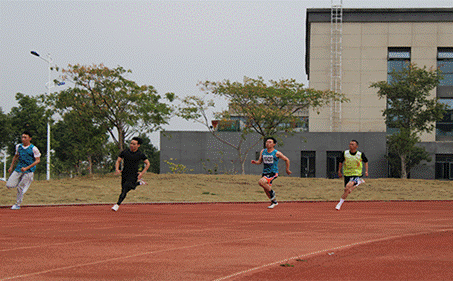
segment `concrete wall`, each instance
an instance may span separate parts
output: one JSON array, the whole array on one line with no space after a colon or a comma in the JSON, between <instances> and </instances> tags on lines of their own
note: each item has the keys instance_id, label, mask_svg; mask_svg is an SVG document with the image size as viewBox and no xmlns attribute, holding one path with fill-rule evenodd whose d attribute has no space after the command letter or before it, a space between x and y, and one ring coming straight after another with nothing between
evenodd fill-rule
<instances>
[{"instance_id":1,"label":"concrete wall","mask_svg":"<svg viewBox=\"0 0 453 281\"><path fill-rule=\"evenodd\" d=\"M279 143L275 147L290 159L292 176L301 177L301 151L316 151L316 177L327 178L327 151L342 151L346 150L351 139L359 141L359 150L364 152L369 160L369 169L370 177L377 178L387 177L387 163L384 157L386 153L386 133L359 133L355 132L337 133L298 133L284 139L283 146ZM226 145L207 132L181 131L167 131L160 136L161 173L167 173L171 172L168 164L163 161L167 160L172 163L184 165L191 170L187 173L207 173L207 169L213 170L217 164L219 173L240 173L240 165L236 150ZM245 166L245 174L261 174L263 167L249 163L263 147L263 142L259 141L249 152L246 157ZM220 132L219 136L237 145L240 139L240 133L232 132ZM242 146L244 151L259 139L259 135L250 135ZM284 161L279 162L280 174L284 174L285 168Z\"/></svg>"},{"instance_id":2,"label":"concrete wall","mask_svg":"<svg viewBox=\"0 0 453 281\"><path fill-rule=\"evenodd\" d=\"M435 179L435 168L436 154L453 154L453 142L423 142L418 145L425 148L430 155L433 161L429 162L423 161L421 164L415 167L411 171L411 178L416 179Z\"/></svg>"}]
</instances>

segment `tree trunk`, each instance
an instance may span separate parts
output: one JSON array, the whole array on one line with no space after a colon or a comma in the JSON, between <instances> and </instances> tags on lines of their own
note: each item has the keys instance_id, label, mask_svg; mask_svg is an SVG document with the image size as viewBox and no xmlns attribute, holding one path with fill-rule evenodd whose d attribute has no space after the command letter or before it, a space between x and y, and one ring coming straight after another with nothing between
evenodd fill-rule
<instances>
[{"instance_id":1,"label":"tree trunk","mask_svg":"<svg viewBox=\"0 0 453 281\"><path fill-rule=\"evenodd\" d=\"M123 129L119 126L118 127L118 147L121 153L124 149L125 137L125 133Z\"/></svg>"},{"instance_id":2,"label":"tree trunk","mask_svg":"<svg viewBox=\"0 0 453 281\"><path fill-rule=\"evenodd\" d=\"M400 155L401 163L401 178L403 179L407 179L406 162L406 155Z\"/></svg>"},{"instance_id":3,"label":"tree trunk","mask_svg":"<svg viewBox=\"0 0 453 281\"><path fill-rule=\"evenodd\" d=\"M92 159L91 155L88 155L88 160L87 158L88 162L88 166L89 164L88 169L89 175L90 175L94 174L92 172Z\"/></svg>"},{"instance_id":4,"label":"tree trunk","mask_svg":"<svg viewBox=\"0 0 453 281\"><path fill-rule=\"evenodd\" d=\"M245 175L245 163L246 159L245 157L242 161L241 159L241 174L244 175Z\"/></svg>"}]
</instances>

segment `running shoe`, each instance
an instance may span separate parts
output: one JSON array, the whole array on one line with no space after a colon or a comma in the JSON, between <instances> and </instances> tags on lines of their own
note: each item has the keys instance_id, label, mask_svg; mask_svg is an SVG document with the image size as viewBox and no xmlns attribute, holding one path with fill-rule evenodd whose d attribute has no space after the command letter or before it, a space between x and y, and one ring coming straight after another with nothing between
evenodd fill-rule
<instances>
[{"instance_id":1,"label":"running shoe","mask_svg":"<svg viewBox=\"0 0 453 281\"><path fill-rule=\"evenodd\" d=\"M20 208L20 206L16 204L12 206L11 209L12 210L19 210Z\"/></svg>"},{"instance_id":2,"label":"running shoe","mask_svg":"<svg viewBox=\"0 0 453 281\"><path fill-rule=\"evenodd\" d=\"M339 211L341 207L342 204L340 203L338 203L335 208L335 209Z\"/></svg>"},{"instance_id":3,"label":"running shoe","mask_svg":"<svg viewBox=\"0 0 453 281\"><path fill-rule=\"evenodd\" d=\"M119 205L117 204L116 204L111 208L113 211L117 211L119 209Z\"/></svg>"},{"instance_id":4,"label":"running shoe","mask_svg":"<svg viewBox=\"0 0 453 281\"><path fill-rule=\"evenodd\" d=\"M139 182L139 185L147 185L147 181L146 183L145 181L141 179L137 182Z\"/></svg>"},{"instance_id":5,"label":"running shoe","mask_svg":"<svg viewBox=\"0 0 453 281\"><path fill-rule=\"evenodd\" d=\"M270 206L268 206L268 209L272 209L279 204L277 203L279 202L272 202Z\"/></svg>"}]
</instances>

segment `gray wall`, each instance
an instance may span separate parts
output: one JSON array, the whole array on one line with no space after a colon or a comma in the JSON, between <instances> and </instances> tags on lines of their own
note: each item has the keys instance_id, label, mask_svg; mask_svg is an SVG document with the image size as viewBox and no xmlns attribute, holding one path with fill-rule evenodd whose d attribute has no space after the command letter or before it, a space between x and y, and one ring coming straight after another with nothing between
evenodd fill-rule
<instances>
[{"instance_id":1,"label":"gray wall","mask_svg":"<svg viewBox=\"0 0 453 281\"><path fill-rule=\"evenodd\" d=\"M369 171L370 177L377 178L387 177L387 163L384 157L386 153L386 133L363 132L357 133L352 132L332 133L297 133L284 139L283 144L279 143L275 147L290 159L293 176L301 177L301 151L316 151L316 177L325 178L327 167L327 151L342 151L346 150L351 139L356 139L359 143L359 150L365 153L369 161ZM216 163L220 173L231 172L240 173L240 164L235 150L219 141L210 132L182 131L167 131L160 136L160 173L167 173L171 172L168 164L164 160L177 164L185 165L193 174L207 173L207 169L213 169ZM263 147L263 142L261 141L249 151L245 165L245 174L261 174L263 167L249 163ZM240 139L240 132L219 132L219 136L237 145ZM259 139L258 135L250 134L242 146L244 151ZM279 167L281 175L285 174L285 163L280 160Z\"/></svg>"},{"instance_id":2,"label":"gray wall","mask_svg":"<svg viewBox=\"0 0 453 281\"><path fill-rule=\"evenodd\" d=\"M424 161L423 160L421 164L411 169L411 173L410 177L413 179L435 179L435 168L436 154L453 154L453 142L423 142L418 144L425 149L430 155L433 161L429 162Z\"/></svg>"}]
</instances>

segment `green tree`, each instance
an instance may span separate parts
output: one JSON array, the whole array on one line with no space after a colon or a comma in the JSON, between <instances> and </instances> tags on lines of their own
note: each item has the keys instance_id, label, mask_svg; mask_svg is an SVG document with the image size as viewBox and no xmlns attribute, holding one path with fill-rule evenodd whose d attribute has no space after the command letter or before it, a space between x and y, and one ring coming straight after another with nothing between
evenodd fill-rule
<instances>
[{"instance_id":1,"label":"green tree","mask_svg":"<svg viewBox=\"0 0 453 281\"><path fill-rule=\"evenodd\" d=\"M143 142L140 146L140 150L147 156L149 161L150 161L150 167L148 171L158 174L160 171L160 153L156 147L152 144L150 139L144 134L140 134L139 136L143 141Z\"/></svg>"},{"instance_id":2,"label":"green tree","mask_svg":"<svg viewBox=\"0 0 453 281\"><path fill-rule=\"evenodd\" d=\"M45 173L46 169L47 139L47 123L52 121L51 118L52 112L43 104L39 98L29 96L21 93L16 93L16 99L19 105L18 107L13 107L8 115L11 123L11 140L8 146L8 151L10 155L14 155L16 144L21 143L21 136L23 131L28 129L32 134L32 143L41 151L41 161L39 165L37 165L37 174Z\"/></svg>"},{"instance_id":3,"label":"green tree","mask_svg":"<svg viewBox=\"0 0 453 281\"><path fill-rule=\"evenodd\" d=\"M412 137L408 137L403 134L405 133L397 132L388 137L388 154L386 155L390 168L390 177L401 177L401 158L399 157L403 152L406 153L406 166L407 176L409 176L410 170L414 167L420 164L421 161L425 160L429 162L432 160L428 152L422 147L416 146L415 144L419 142L419 138L416 136ZM413 142L414 145L409 146L408 147L407 142ZM409 147L409 150L405 150L408 148Z\"/></svg>"},{"instance_id":4,"label":"green tree","mask_svg":"<svg viewBox=\"0 0 453 281\"><path fill-rule=\"evenodd\" d=\"M10 118L7 114L3 113L3 111L1 107L0 108L0 135L2 136L0 139L0 149L2 149L6 147L11 140L9 139L11 135L12 131L11 130L11 125Z\"/></svg>"},{"instance_id":5,"label":"green tree","mask_svg":"<svg viewBox=\"0 0 453 281\"><path fill-rule=\"evenodd\" d=\"M162 125L167 124L172 112L172 106L160 101L163 99L152 86L141 85L124 77L132 71L119 67L111 69L102 65L82 66L82 65L68 65L68 69L63 69L61 79L73 83L73 87L50 96L46 101L61 114L74 110L91 118L94 122L108 131L120 151L124 149L125 140L130 136L138 132L151 132L160 129ZM167 101L172 102L175 97L174 93L168 93L164 96Z\"/></svg>"},{"instance_id":6,"label":"green tree","mask_svg":"<svg viewBox=\"0 0 453 281\"><path fill-rule=\"evenodd\" d=\"M387 99L387 106L383 113L387 127L396 128L398 132L388 137L388 144L390 149L400 158L401 168L401 178L407 178L407 174L414 165L407 165L414 162L412 156L417 155L419 160L429 160L419 150L415 145L419 142L419 136L424 132L432 132L435 127L435 122L441 120L446 111L446 105L439 103L437 98L430 98L430 91L434 89L439 83L442 77L438 70L417 67L414 63L399 71L393 71L390 75L391 77L390 82L382 81L372 83L370 87L374 88L378 88L378 97Z\"/></svg>"},{"instance_id":7,"label":"green tree","mask_svg":"<svg viewBox=\"0 0 453 281\"><path fill-rule=\"evenodd\" d=\"M220 98L228 99L230 110L227 112L223 112L222 115L227 118L233 113L244 118L247 124L247 130L254 131L263 137L268 136L275 136L280 132L290 133L294 132L294 126L291 124L300 123L301 112L310 108L319 112L320 108L324 107L332 102L347 102L348 100L344 95L330 91L325 91L306 88L303 83L298 83L293 79L282 79L278 81L269 80L269 85L265 83L262 77L255 79L245 77L243 83L226 81L220 82L213 82L207 81L201 84L203 90L212 93Z\"/></svg>"},{"instance_id":8,"label":"green tree","mask_svg":"<svg viewBox=\"0 0 453 281\"><path fill-rule=\"evenodd\" d=\"M344 102L348 100L343 95L329 91L323 91L305 88L304 84L298 83L293 79L282 79L278 81L269 80L269 85L264 82L263 78L253 79L245 77L243 83L226 80L222 82L212 82L208 81L199 83L201 90L205 92L206 96L213 94L218 99L226 99L229 104L229 110L214 114L217 119L230 119L233 114L245 121L245 126L242 130L240 140L236 143L227 138L223 138L211 125L208 115L209 110L215 107L215 102L211 99L207 99L194 96L190 96L183 99L177 115L187 120L193 120L206 126L213 136L223 143L234 148L237 152L241 167L242 174L245 173L244 165L248 152L261 140L269 136L280 137L276 134L292 134L296 127L292 125L301 122L301 112L310 108L318 110L332 101ZM256 132L261 136L248 147L242 147L247 136L250 132Z\"/></svg>"},{"instance_id":9,"label":"green tree","mask_svg":"<svg viewBox=\"0 0 453 281\"><path fill-rule=\"evenodd\" d=\"M80 114L74 110L66 113L60 121L56 124L53 130L53 135L55 139L53 147L55 151L55 156L61 161L60 169L75 170L77 174L81 175L83 171L85 165L89 175L93 173L93 166L102 165L107 155L106 145L108 141L108 135L106 131L95 124L91 119L87 118L85 114Z\"/></svg>"}]
</instances>

